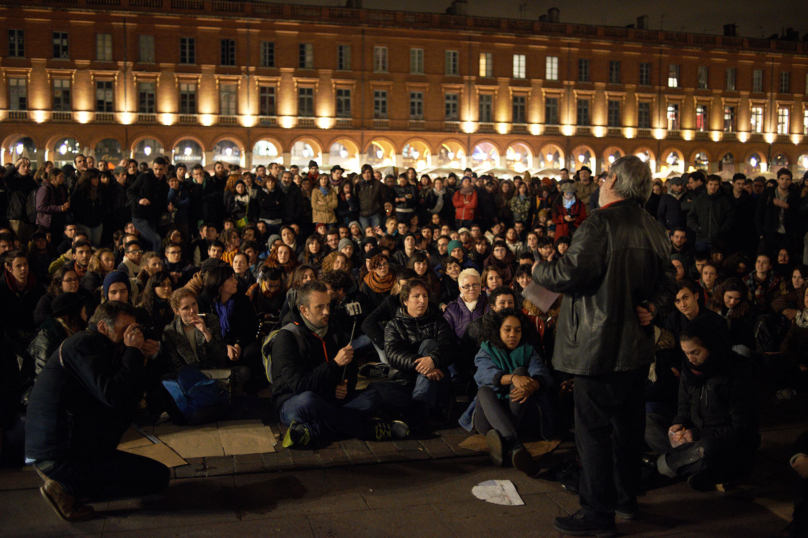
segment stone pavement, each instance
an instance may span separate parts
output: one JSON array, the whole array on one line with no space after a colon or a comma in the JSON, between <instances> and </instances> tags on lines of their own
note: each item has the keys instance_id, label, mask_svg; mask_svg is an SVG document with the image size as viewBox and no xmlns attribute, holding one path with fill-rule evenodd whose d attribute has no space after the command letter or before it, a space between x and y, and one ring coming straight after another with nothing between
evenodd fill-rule
<instances>
[{"instance_id":1,"label":"stone pavement","mask_svg":"<svg viewBox=\"0 0 808 538\"><path fill-rule=\"evenodd\" d=\"M226 458L205 458L175 470L176 477L163 496L94 504L100 516L86 523L68 524L60 520L41 499L38 489L42 481L29 469L0 469L0 537L105 536L195 536L374 537L487 537L505 533L520 536L559 536L552 528L552 518L574 512L578 507L577 496L565 491L557 482L528 478L512 469L492 468L486 456L456 446L466 438L462 429L443 429L432 439L379 443L348 441L326 445L311 451L287 451L278 446L278 453ZM788 523L796 478L787 464L794 439L808 427L804 402L795 402L769 420L763 431L763 442L754 474L729 492L696 493L683 483L667 484L650 491L639 500L644 515L639 521L617 523L622 534L634 536L709 537L772 537ZM526 506L502 507L477 500L471 493L472 486L489 479L512 479ZM541 460L544 468L563 460L571 452L571 443L565 443Z\"/></svg>"}]
</instances>

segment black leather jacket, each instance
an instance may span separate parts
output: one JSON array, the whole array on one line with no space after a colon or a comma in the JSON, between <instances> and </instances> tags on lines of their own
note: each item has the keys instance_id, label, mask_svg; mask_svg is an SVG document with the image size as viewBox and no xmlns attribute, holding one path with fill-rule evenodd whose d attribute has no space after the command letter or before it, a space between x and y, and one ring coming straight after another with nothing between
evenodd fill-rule
<instances>
[{"instance_id":1,"label":"black leather jacket","mask_svg":"<svg viewBox=\"0 0 808 538\"><path fill-rule=\"evenodd\" d=\"M640 327L635 308L644 301L649 301L659 310L665 310L675 293L675 273L670 258L670 241L663 227L635 201L623 200L597 210L579 226L568 250L560 260L537 265L533 273L534 281L550 290L564 294L558 322L553 361L556 370L576 375L599 375L620 371L631 371L652 363L654 359L654 340L652 327Z\"/></svg>"},{"instance_id":2,"label":"black leather jacket","mask_svg":"<svg viewBox=\"0 0 808 538\"><path fill-rule=\"evenodd\" d=\"M386 356L391 367L402 372L415 374L415 361L422 356L418 351L422 342L426 340L434 340L438 342L438 348L429 353L435 364L435 368L446 368L453 362L457 341L453 330L446 320L433 309L429 308L424 315L418 318L413 318L400 306L394 319L385 326L384 347Z\"/></svg>"}]
</instances>

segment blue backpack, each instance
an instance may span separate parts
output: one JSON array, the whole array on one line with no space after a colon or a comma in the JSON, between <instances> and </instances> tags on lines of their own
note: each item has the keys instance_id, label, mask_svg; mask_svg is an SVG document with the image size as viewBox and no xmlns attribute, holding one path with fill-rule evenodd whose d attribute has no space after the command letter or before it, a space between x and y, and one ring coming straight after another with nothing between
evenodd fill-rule
<instances>
[{"instance_id":1,"label":"blue backpack","mask_svg":"<svg viewBox=\"0 0 808 538\"><path fill-rule=\"evenodd\" d=\"M191 365L186 365L180 369L176 378L162 381L163 385L171 396L179 412L178 416L175 409L168 413L174 422L179 424L200 425L216 421L226 414L230 407L228 390L221 389L217 381L210 379L197 368Z\"/></svg>"}]
</instances>

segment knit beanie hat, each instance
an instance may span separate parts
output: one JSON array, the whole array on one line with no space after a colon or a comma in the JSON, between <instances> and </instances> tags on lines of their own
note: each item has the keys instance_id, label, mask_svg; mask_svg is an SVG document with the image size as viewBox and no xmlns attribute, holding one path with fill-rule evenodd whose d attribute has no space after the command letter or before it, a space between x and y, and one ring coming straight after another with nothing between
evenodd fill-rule
<instances>
[{"instance_id":1,"label":"knit beanie hat","mask_svg":"<svg viewBox=\"0 0 808 538\"><path fill-rule=\"evenodd\" d=\"M103 282L102 290L104 299L108 299L108 291L111 284L120 282L124 283L131 297L131 285L128 274L122 271L116 271L111 272L107 274Z\"/></svg>"},{"instance_id":2,"label":"knit beanie hat","mask_svg":"<svg viewBox=\"0 0 808 538\"><path fill-rule=\"evenodd\" d=\"M462 250L462 242L458 240L453 240L448 243L447 254L449 255L457 248L461 248Z\"/></svg>"}]
</instances>

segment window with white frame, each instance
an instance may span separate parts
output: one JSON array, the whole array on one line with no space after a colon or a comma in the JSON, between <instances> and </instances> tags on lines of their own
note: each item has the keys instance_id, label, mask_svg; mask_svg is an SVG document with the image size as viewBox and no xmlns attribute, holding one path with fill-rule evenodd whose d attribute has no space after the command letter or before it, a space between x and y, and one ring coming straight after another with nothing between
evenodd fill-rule
<instances>
[{"instance_id":1,"label":"window with white frame","mask_svg":"<svg viewBox=\"0 0 808 538\"><path fill-rule=\"evenodd\" d=\"M736 121L736 108L733 106L724 106L724 132L736 132L737 128Z\"/></svg>"},{"instance_id":2,"label":"window with white frame","mask_svg":"<svg viewBox=\"0 0 808 538\"><path fill-rule=\"evenodd\" d=\"M806 109L805 111L804 109L803 122L803 133L804 135L808 135L808 109Z\"/></svg>"},{"instance_id":3,"label":"window with white frame","mask_svg":"<svg viewBox=\"0 0 808 538\"><path fill-rule=\"evenodd\" d=\"M68 32L53 31L53 59L69 59L69 49Z\"/></svg>"},{"instance_id":4,"label":"window with white frame","mask_svg":"<svg viewBox=\"0 0 808 538\"><path fill-rule=\"evenodd\" d=\"M550 125L559 125L559 99L556 97L547 97L545 100L545 124Z\"/></svg>"},{"instance_id":5,"label":"window with white frame","mask_svg":"<svg viewBox=\"0 0 808 538\"><path fill-rule=\"evenodd\" d=\"M374 90L373 100L374 112L374 119L388 119L388 107L387 90Z\"/></svg>"},{"instance_id":6,"label":"window with white frame","mask_svg":"<svg viewBox=\"0 0 808 538\"><path fill-rule=\"evenodd\" d=\"M651 107L651 103L646 101L647 102L638 102L638 128L643 129L650 129L651 125L650 119L651 117L650 109Z\"/></svg>"},{"instance_id":7,"label":"window with white frame","mask_svg":"<svg viewBox=\"0 0 808 538\"><path fill-rule=\"evenodd\" d=\"M309 43L299 43L299 62L298 67L302 69L313 69L313 44Z\"/></svg>"},{"instance_id":8,"label":"window with white frame","mask_svg":"<svg viewBox=\"0 0 808 538\"><path fill-rule=\"evenodd\" d=\"M314 117L314 88L310 87L302 87L298 89L298 116L303 117Z\"/></svg>"},{"instance_id":9,"label":"window with white frame","mask_svg":"<svg viewBox=\"0 0 808 538\"><path fill-rule=\"evenodd\" d=\"M621 127L621 104L619 100L609 100L607 107L607 121L608 127Z\"/></svg>"},{"instance_id":10,"label":"window with white frame","mask_svg":"<svg viewBox=\"0 0 808 538\"><path fill-rule=\"evenodd\" d=\"M726 90L731 91L736 91L736 68L726 68Z\"/></svg>"},{"instance_id":11,"label":"window with white frame","mask_svg":"<svg viewBox=\"0 0 808 538\"><path fill-rule=\"evenodd\" d=\"M576 125L581 126L590 126L590 102L589 98L578 98L577 101L576 113L577 111Z\"/></svg>"},{"instance_id":12,"label":"window with white frame","mask_svg":"<svg viewBox=\"0 0 808 538\"><path fill-rule=\"evenodd\" d=\"M651 62L641 62L639 66L639 85L644 86L651 86Z\"/></svg>"},{"instance_id":13,"label":"window with white frame","mask_svg":"<svg viewBox=\"0 0 808 538\"><path fill-rule=\"evenodd\" d=\"M704 132L709 130L709 106L705 104L698 104L696 107L696 122L695 126L697 131Z\"/></svg>"},{"instance_id":14,"label":"window with white frame","mask_svg":"<svg viewBox=\"0 0 808 538\"><path fill-rule=\"evenodd\" d=\"M53 111L67 112L72 110L71 97L71 79L53 79Z\"/></svg>"},{"instance_id":15,"label":"window with white frame","mask_svg":"<svg viewBox=\"0 0 808 538\"><path fill-rule=\"evenodd\" d=\"M778 107L777 122L777 135L788 135L790 130L789 119L789 107L782 106Z\"/></svg>"},{"instance_id":16,"label":"window with white frame","mask_svg":"<svg viewBox=\"0 0 808 538\"><path fill-rule=\"evenodd\" d=\"M680 122L679 105L673 103L667 105L667 129L675 131L680 129Z\"/></svg>"},{"instance_id":17,"label":"window with white frame","mask_svg":"<svg viewBox=\"0 0 808 538\"><path fill-rule=\"evenodd\" d=\"M522 79L526 78L526 54L514 54L513 59L513 78Z\"/></svg>"},{"instance_id":18,"label":"window with white frame","mask_svg":"<svg viewBox=\"0 0 808 538\"><path fill-rule=\"evenodd\" d=\"M342 88L336 90L336 116L339 118L350 118L352 113L351 104L351 89Z\"/></svg>"},{"instance_id":19,"label":"window with white frame","mask_svg":"<svg viewBox=\"0 0 808 538\"><path fill-rule=\"evenodd\" d=\"M424 50L420 48L411 48L410 51L410 74L424 74Z\"/></svg>"},{"instance_id":20,"label":"window with white frame","mask_svg":"<svg viewBox=\"0 0 808 538\"><path fill-rule=\"evenodd\" d=\"M698 68L697 85L697 89L708 89L709 85L709 66L699 66Z\"/></svg>"},{"instance_id":21,"label":"window with white frame","mask_svg":"<svg viewBox=\"0 0 808 538\"><path fill-rule=\"evenodd\" d=\"M261 41L261 56L260 63L261 67L271 68L275 67L275 43L268 41Z\"/></svg>"},{"instance_id":22,"label":"window with white frame","mask_svg":"<svg viewBox=\"0 0 808 538\"><path fill-rule=\"evenodd\" d=\"M559 62L558 61L558 57L552 56L548 56L546 59L546 72L545 76L546 80L551 81L557 81L559 76L558 69Z\"/></svg>"},{"instance_id":23,"label":"window with white frame","mask_svg":"<svg viewBox=\"0 0 808 538\"><path fill-rule=\"evenodd\" d=\"M669 64L668 71L668 87L673 88L678 88L679 86L680 66L677 64Z\"/></svg>"},{"instance_id":24,"label":"window with white frame","mask_svg":"<svg viewBox=\"0 0 808 538\"><path fill-rule=\"evenodd\" d=\"M195 38L181 37L180 40L180 64L195 64Z\"/></svg>"},{"instance_id":25,"label":"window with white frame","mask_svg":"<svg viewBox=\"0 0 808 538\"><path fill-rule=\"evenodd\" d=\"M259 115L264 116L276 116L276 86L259 86Z\"/></svg>"},{"instance_id":26,"label":"window with white frame","mask_svg":"<svg viewBox=\"0 0 808 538\"><path fill-rule=\"evenodd\" d=\"M238 114L237 107L237 84L220 84L220 115L229 116L234 116Z\"/></svg>"},{"instance_id":27,"label":"window with white frame","mask_svg":"<svg viewBox=\"0 0 808 538\"><path fill-rule=\"evenodd\" d=\"M455 50L445 50L445 75L459 75L459 52Z\"/></svg>"},{"instance_id":28,"label":"window with white frame","mask_svg":"<svg viewBox=\"0 0 808 538\"><path fill-rule=\"evenodd\" d=\"M96 59L99 61L112 61L112 34L100 33L96 35Z\"/></svg>"},{"instance_id":29,"label":"window with white frame","mask_svg":"<svg viewBox=\"0 0 808 538\"><path fill-rule=\"evenodd\" d=\"M578 61L578 82L590 82L589 59L581 58Z\"/></svg>"},{"instance_id":30,"label":"window with white frame","mask_svg":"<svg viewBox=\"0 0 808 538\"><path fill-rule=\"evenodd\" d=\"M752 133L763 133L763 118L764 110L762 106L752 106L750 116L750 128Z\"/></svg>"},{"instance_id":31,"label":"window with white frame","mask_svg":"<svg viewBox=\"0 0 808 538\"><path fill-rule=\"evenodd\" d=\"M526 124L526 96L522 95L514 95L512 99L512 123L519 124Z\"/></svg>"},{"instance_id":32,"label":"window with white frame","mask_svg":"<svg viewBox=\"0 0 808 538\"><path fill-rule=\"evenodd\" d=\"M410 116L409 116L411 120L423 120L424 116L424 97L423 92L417 91L413 91L409 93L410 112Z\"/></svg>"},{"instance_id":33,"label":"window with white frame","mask_svg":"<svg viewBox=\"0 0 808 538\"><path fill-rule=\"evenodd\" d=\"M144 63L154 63L155 59L154 48L154 36L148 35L141 35L138 37L139 51L139 62Z\"/></svg>"},{"instance_id":34,"label":"window with white frame","mask_svg":"<svg viewBox=\"0 0 808 538\"><path fill-rule=\"evenodd\" d=\"M444 119L447 121L457 121L459 118L459 94L455 93L445 93L445 114Z\"/></svg>"},{"instance_id":35,"label":"window with white frame","mask_svg":"<svg viewBox=\"0 0 808 538\"><path fill-rule=\"evenodd\" d=\"M790 86L790 72L780 72L780 78L779 93L787 94L791 93Z\"/></svg>"},{"instance_id":36,"label":"window with white frame","mask_svg":"<svg viewBox=\"0 0 808 538\"><path fill-rule=\"evenodd\" d=\"M763 70L753 70L753 87L752 91L760 93L764 91L763 86Z\"/></svg>"},{"instance_id":37,"label":"window with white frame","mask_svg":"<svg viewBox=\"0 0 808 538\"><path fill-rule=\"evenodd\" d=\"M484 123L491 123L493 120L493 96L490 94L480 94L479 97L478 109L479 111L479 122Z\"/></svg>"},{"instance_id":38,"label":"window with white frame","mask_svg":"<svg viewBox=\"0 0 808 538\"><path fill-rule=\"evenodd\" d=\"M113 106L114 92L113 81L109 80L100 80L96 82L96 112L107 113L113 112Z\"/></svg>"},{"instance_id":39,"label":"window with white frame","mask_svg":"<svg viewBox=\"0 0 808 538\"><path fill-rule=\"evenodd\" d=\"M492 77L492 53L488 52L481 52L479 56L479 77Z\"/></svg>"},{"instance_id":40,"label":"window with white frame","mask_svg":"<svg viewBox=\"0 0 808 538\"><path fill-rule=\"evenodd\" d=\"M351 45L338 45L337 49L337 70L342 71L351 71Z\"/></svg>"},{"instance_id":41,"label":"window with white frame","mask_svg":"<svg viewBox=\"0 0 808 538\"><path fill-rule=\"evenodd\" d=\"M181 83L179 86L179 114L196 114L196 83Z\"/></svg>"},{"instance_id":42,"label":"window with white frame","mask_svg":"<svg viewBox=\"0 0 808 538\"><path fill-rule=\"evenodd\" d=\"M232 39L220 39L220 65L225 66L236 66L236 41Z\"/></svg>"},{"instance_id":43,"label":"window with white frame","mask_svg":"<svg viewBox=\"0 0 808 538\"><path fill-rule=\"evenodd\" d=\"M9 78L9 109L11 110L22 111L27 110L27 79L23 78Z\"/></svg>"},{"instance_id":44,"label":"window with white frame","mask_svg":"<svg viewBox=\"0 0 808 538\"><path fill-rule=\"evenodd\" d=\"M25 34L24 30L12 29L8 29L8 57L15 58L25 58Z\"/></svg>"},{"instance_id":45,"label":"window with white frame","mask_svg":"<svg viewBox=\"0 0 808 538\"><path fill-rule=\"evenodd\" d=\"M138 82L138 112L144 114L153 114L156 112L155 103L156 94L155 89L155 83L151 82Z\"/></svg>"},{"instance_id":46,"label":"window with white frame","mask_svg":"<svg viewBox=\"0 0 808 538\"><path fill-rule=\"evenodd\" d=\"M384 46L374 46L374 73L388 73L388 47Z\"/></svg>"},{"instance_id":47,"label":"window with white frame","mask_svg":"<svg viewBox=\"0 0 808 538\"><path fill-rule=\"evenodd\" d=\"M620 60L611 60L609 63L609 84L622 84L622 65Z\"/></svg>"}]
</instances>

